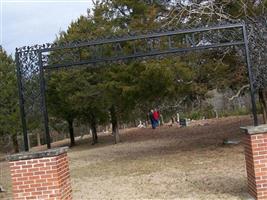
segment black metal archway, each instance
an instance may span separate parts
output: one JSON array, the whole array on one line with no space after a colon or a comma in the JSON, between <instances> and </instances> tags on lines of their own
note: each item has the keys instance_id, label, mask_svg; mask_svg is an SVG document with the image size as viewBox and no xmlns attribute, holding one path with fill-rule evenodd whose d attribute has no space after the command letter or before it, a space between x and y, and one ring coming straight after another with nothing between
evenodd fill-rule
<instances>
[{"instance_id":1,"label":"black metal archway","mask_svg":"<svg viewBox=\"0 0 267 200\"><path fill-rule=\"evenodd\" d=\"M199 50L219 48L234 46L239 46L243 47L247 65L249 78L252 107L252 111L254 119L254 125L258 125L256 106L254 83L251 65L246 26L245 23L240 23L236 24L229 24L210 27L205 27L193 29L161 31L139 35L130 34L125 37L103 39L92 41L82 41L62 44L62 43L45 44L28 47L17 48L15 55L16 59L20 106L25 151L29 151L28 140L28 125L30 120L36 115L42 116L44 125L44 130L46 138L47 147L51 149L50 141L49 124L45 93L46 88L44 75L46 71L65 67L76 67L90 64L94 65L100 62L111 62L129 59L140 58L193 51Z\"/></svg>"}]
</instances>

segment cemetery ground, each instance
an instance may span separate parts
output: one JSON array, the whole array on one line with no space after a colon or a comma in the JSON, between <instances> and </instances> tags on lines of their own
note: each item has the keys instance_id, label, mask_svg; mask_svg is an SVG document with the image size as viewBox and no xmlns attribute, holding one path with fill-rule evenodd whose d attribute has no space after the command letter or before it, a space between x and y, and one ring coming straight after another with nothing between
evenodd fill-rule
<instances>
[{"instance_id":1,"label":"cemetery ground","mask_svg":"<svg viewBox=\"0 0 267 200\"><path fill-rule=\"evenodd\" d=\"M113 137L109 134L103 134L99 133L99 144L93 146L90 144L91 140L89 136L82 139L77 138L77 145L69 150L68 154L70 161L71 178L73 191L74 200L99 199L195 199L211 200L222 199L232 200L247 199L247 185L244 150L242 143L236 144L223 144L225 139L237 141L242 139L244 135L239 127L249 125L253 122L250 116L242 116L216 119L196 121L192 126L184 128L180 128L176 126L163 126L155 130L148 128L141 129L137 128L129 129L121 131L122 144L113 145ZM0 163L0 182L7 191L0 194L0 199L11 199L11 186L7 163L2 159ZM68 144L68 140L57 142L53 146L63 146ZM40 150L40 147L33 149Z\"/></svg>"}]
</instances>

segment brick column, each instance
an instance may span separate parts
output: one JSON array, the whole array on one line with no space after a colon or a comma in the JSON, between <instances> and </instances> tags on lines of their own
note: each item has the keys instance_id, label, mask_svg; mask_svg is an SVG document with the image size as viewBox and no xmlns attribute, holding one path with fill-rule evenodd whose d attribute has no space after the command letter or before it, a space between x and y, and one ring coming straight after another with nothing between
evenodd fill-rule
<instances>
[{"instance_id":1,"label":"brick column","mask_svg":"<svg viewBox=\"0 0 267 200\"><path fill-rule=\"evenodd\" d=\"M6 158L9 160L12 182L13 192L13 199L16 200L40 199L45 200L70 200L72 199L69 167L67 155L67 147L60 148L39 152L29 152L11 155Z\"/></svg>"},{"instance_id":2,"label":"brick column","mask_svg":"<svg viewBox=\"0 0 267 200\"><path fill-rule=\"evenodd\" d=\"M267 200L267 125L261 125L254 127L245 127L241 129L245 130L246 135L244 140L245 152L246 165L248 185L248 191L250 195L254 198L258 200Z\"/></svg>"}]
</instances>

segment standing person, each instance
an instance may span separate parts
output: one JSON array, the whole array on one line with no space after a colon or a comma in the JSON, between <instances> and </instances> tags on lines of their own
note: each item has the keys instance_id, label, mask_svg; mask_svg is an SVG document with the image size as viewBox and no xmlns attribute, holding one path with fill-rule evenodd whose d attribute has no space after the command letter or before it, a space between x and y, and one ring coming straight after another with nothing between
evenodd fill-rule
<instances>
[{"instance_id":1,"label":"standing person","mask_svg":"<svg viewBox=\"0 0 267 200\"><path fill-rule=\"evenodd\" d=\"M159 126L159 112L156 108L154 112L153 111L153 116L155 123L155 127Z\"/></svg>"},{"instance_id":2,"label":"standing person","mask_svg":"<svg viewBox=\"0 0 267 200\"><path fill-rule=\"evenodd\" d=\"M149 118L151 122L152 128L153 129L157 128L156 127L154 116L153 113L154 115L154 111L152 108L151 111L149 113Z\"/></svg>"}]
</instances>

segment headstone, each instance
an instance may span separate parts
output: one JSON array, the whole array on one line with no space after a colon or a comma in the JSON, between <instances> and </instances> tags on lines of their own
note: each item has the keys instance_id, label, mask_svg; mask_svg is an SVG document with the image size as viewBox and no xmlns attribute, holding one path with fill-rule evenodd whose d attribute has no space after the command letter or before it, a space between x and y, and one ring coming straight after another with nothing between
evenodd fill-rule
<instances>
[{"instance_id":1,"label":"headstone","mask_svg":"<svg viewBox=\"0 0 267 200\"><path fill-rule=\"evenodd\" d=\"M5 192L4 188L2 188L4 187L0 185L0 193L3 192Z\"/></svg>"},{"instance_id":2,"label":"headstone","mask_svg":"<svg viewBox=\"0 0 267 200\"><path fill-rule=\"evenodd\" d=\"M188 122L186 118L182 118L181 120L180 118L179 124L180 122L180 126L184 127L188 126Z\"/></svg>"}]
</instances>

